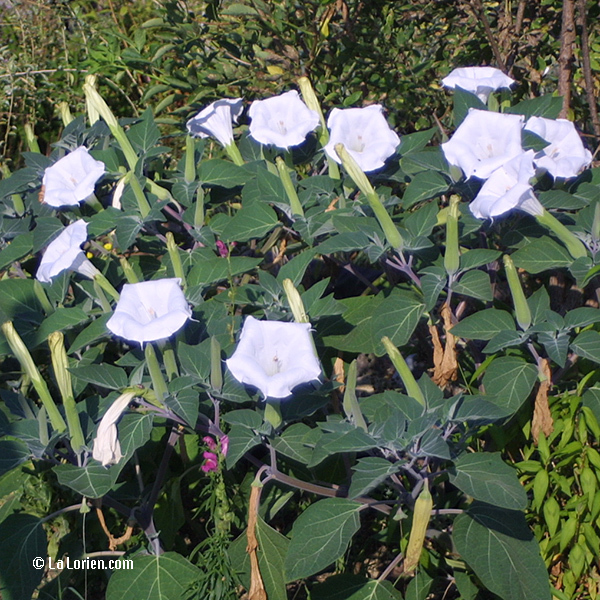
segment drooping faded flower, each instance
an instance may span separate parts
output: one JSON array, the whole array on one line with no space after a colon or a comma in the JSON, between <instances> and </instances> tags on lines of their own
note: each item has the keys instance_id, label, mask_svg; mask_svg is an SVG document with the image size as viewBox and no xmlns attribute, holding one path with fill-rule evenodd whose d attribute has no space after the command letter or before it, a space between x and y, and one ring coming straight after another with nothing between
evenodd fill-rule
<instances>
[{"instance_id":1,"label":"drooping faded flower","mask_svg":"<svg viewBox=\"0 0 600 600\"><path fill-rule=\"evenodd\" d=\"M297 91L292 90L277 96L252 102L248 113L251 119L249 133L252 138L264 145L271 144L284 149L302 144L310 132L316 129L319 124L319 115L314 111L309 109L301 99Z\"/></svg>"},{"instance_id":2,"label":"drooping faded flower","mask_svg":"<svg viewBox=\"0 0 600 600\"><path fill-rule=\"evenodd\" d=\"M233 123L235 123L243 110L243 101L240 97L235 99L222 99L214 102L205 108L195 116L187 121L187 128L190 134L201 138L212 137L216 139L225 147L234 142L233 131Z\"/></svg>"},{"instance_id":3,"label":"drooping faded flower","mask_svg":"<svg viewBox=\"0 0 600 600\"><path fill-rule=\"evenodd\" d=\"M497 169L513 158L523 153L521 138L524 117L522 115L504 114L484 110L470 109L467 115L450 140L441 145L444 154L448 163L461 168L467 178L474 177L486 179Z\"/></svg>"},{"instance_id":4,"label":"drooping faded flower","mask_svg":"<svg viewBox=\"0 0 600 600\"><path fill-rule=\"evenodd\" d=\"M445 87L453 89L457 87L477 95L482 102L486 103L491 92L503 88L509 88L515 81L496 68L487 66L479 67L466 67L454 69L449 75L442 80L442 83Z\"/></svg>"},{"instance_id":5,"label":"drooping faded flower","mask_svg":"<svg viewBox=\"0 0 600 600\"><path fill-rule=\"evenodd\" d=\"M469 208L474 216L481 219L497 217L513 209L519 209L535 216L542 215L544 211L543 207L534 195L532 187L529 182L535 176L535 170L533 164L533 151L529 150L512 159L494 171L483 185L479 193L471 203Z\"/></svg>"},{"instance_id":6,"label":"drooping faded flower","mask_svg":"<svg viewBox=\"0 0 600 600\"><path fill-rule=\"evenodd\" d=\"M320 376L321 368L314 351L310 331L311 327L309 323L293 323L274 321L260 321L249 315L244 322L237 348L234 353L225 363L237 381L258 388L265 398L285 398L291 395L293 388L301 384L316 380Z\"/></svg>"},{"instance_id":7,"label":"drooping faded flower","mask_svg":"<svg viewBox=\"0 0 600 600\"><path fill-rule=\"evenodd\" d=\"M103 162L94 159L89 153L86 147L80 146L56 162L45 170L42 183L43 183L41 201L55 208L76 205L88 198L93 193L97 180L101 178L105 172L105 166Z\"/></svg>"},{"instance_id":8,"label":"drooping faded flower","mask_svg":"<svg viewBox=\"0 0 600 600\"><path fill-rule=\"evenodd\" d=\"M365 108L333 109L328 118L327 124L330 131L330 139L324 150L330 158L341 164L341 160L335 150L335 145L341 143L358 164L364 172L370 172L383 167L386 159L393 155L400 142L400 138L389 126L383 114L383 107L379 105L372 105Z\"/></svg>"},{"instance_id":9,"label":"drooping faded flower","mask_svg":"<svg viewBox=\"0 0 600 600\"><path fill-rule=\"evenodd\" d=\"M583 169L590 165L592 158L591 152L584 147L581 139L573 123L565 119L550 119L534 116L526 122L525 129L534 133L550 144L535 154L534 161L537 168L547 171L555 178L568 178L577 176Z\"/></svg>"},{"instance_id":10,"label":"drooping faded flower","mask_svg":"<svg viewBox=\"0 0 600 600\"><path fill-rule=\"evenodd\" d=\"M107 323L107 328L114 334L127 340L143 343L167 338L180 329L191 316L191 311L180 286L181 281L178 277L124 285L113 315Z\"/></svg>"},{"instance_id":11,"label":"drooping faded flower","mask_svg":"<svg viewBox=\"0 0 600 600\"><path fill-rule=\"evenodd\" d=\"M36 274L36 278L43 283L50 283L53 278L65 270L72 270L92 279L96 276L99 272L87 258L81 249L81 245L87 240L87 223L80 219L64 229L57 238L50 243L44 253Z\"/></svg>"},{"instance_id":12,"label":"drooping faded flower","mask_svg":"<svg viewBox=\"0 0 600 600\"><path fill-rule=\"evenodd\" d=\"M118 463L123 456L121 452L121 447L118 439L117 422L135 396L135 392L126 392L117 398L105 413L98 427L95 438L93 442L93 450L92 454L93 458L101 462L103 466L107 466Z\"/></svg>"}]
</instances>

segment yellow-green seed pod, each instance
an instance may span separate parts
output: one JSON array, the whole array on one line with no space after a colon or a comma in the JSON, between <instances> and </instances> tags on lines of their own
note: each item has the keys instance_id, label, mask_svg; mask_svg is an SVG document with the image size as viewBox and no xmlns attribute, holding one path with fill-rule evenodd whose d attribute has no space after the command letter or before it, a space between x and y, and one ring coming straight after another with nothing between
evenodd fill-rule
<instances>
[{"instance_id":1,"label":"yellow-green seed pod","mask_svg":"<svg viewBox=\"0 0 600 600\"><path fill-rule=\"evenodd\" d=\"M555 535L558 528L560 517L560 506L554 496L550 496L544 503L542 506L543 515L551 538Z\"/></svg>"},{"instance_id":2,"label":"yellow-green seed pod","mask_svg":"<svg viewBox=\"0 0 600 600\"><path fill-rule=\"evenodd\" d=\"M415 503L412 525L408 544L405 555L404 568L404 574L412 573L416 568L419 562L433 506L433 502L431 494L429 490L427 479Z\"/></svg>"},{"instance_id":3,"label":"yellow-green seed pod","mask_svg":"<svg viewBox=\"0 0 600 600\"><path fill-rule=\"evenodd\" d=\"M539 470L534 479L533 486L533 492L534 504L539 511L544 503L549 484L549 477L547 471L543 470Z\"/></svg>"}]
</instances>

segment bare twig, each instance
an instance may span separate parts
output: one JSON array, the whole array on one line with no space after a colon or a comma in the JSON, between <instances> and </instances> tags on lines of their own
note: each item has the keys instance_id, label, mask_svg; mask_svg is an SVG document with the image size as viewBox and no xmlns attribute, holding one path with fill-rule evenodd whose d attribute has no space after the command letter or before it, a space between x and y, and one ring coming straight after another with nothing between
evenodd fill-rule
<instances>
[{"instance_id":1,"label":"bare twig","mask_svg":"<svg viewBox=\"0 0 600 600\"><path fill-rule=\"evenodd\" d=\"M571 88L573 57L573 46L576 39L576 35L574 17L574 0L563 0L562 20L561 31L561 45L558 63L559 67L558 84L558 94L563 97L563 105L559 116L562 118L567 118L571 102Z\"/></svg>"},{"instance_id":2,"label":"bare twig","mask_svg":"<svg viewBox=\"0 0 600 600\"><path fill-rule=\"evenodd\" d=\"M596 99L594 93L594 82L591 67L589 47L589 41L586 16L586 0L578 0L578 13L581 30L581 47L583 68L587 100L594 132L597 138L600 138L600 120L598 114Z\"/></svg>"},{"instance_id":3,"label":"bare twig","mask_svg":"<svg viewBox=\"0 0 600 600\"><path fill-rule=\"evenodd\" d=\"M475 13L476 18L480 20L483 25L485 32L491 47L498 67L506 74L507 70L505 62L502 57L500 50L487 18L483 4L481 0L472 0L472 8Z\"/></svg>"}]
</instances>

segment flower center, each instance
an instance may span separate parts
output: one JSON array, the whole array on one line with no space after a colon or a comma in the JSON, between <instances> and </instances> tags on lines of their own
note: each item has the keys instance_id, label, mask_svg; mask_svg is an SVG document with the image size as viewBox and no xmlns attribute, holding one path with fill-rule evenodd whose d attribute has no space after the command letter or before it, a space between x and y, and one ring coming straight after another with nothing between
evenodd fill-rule
<instances>
[{"instance_id":1,"label":"flower center","mask_svg":"<svg viewBox=\"0 0 600 600\"><path fill-rule=\"evenodd\" d=\"M263 364L267 376L271 377L281 372L283 368L282 360L278 356L276 352L271 358L264 361L267 364Z\"/></svg>"},{"instance_id":2,"label":"flower center","mask_svg":"<svg viewBox=\"0 0 600 600\"><path fill-rule=\"evenodd\" d=\"M286 135L287 133L287 128L283 120L280 119L277 123L276 122L277 128L282 135Z\"/></svg>"},{"instance_id":3,"label":"flower center","mask_svg":"<svg viewBox=\"0 0 600 600\"><path fill-rule=\"evenodd\" d=\"M359 153L363 152L365 145L362 135L358 134L352 141L349 146L349 149L355 152Z\"/></svg>"}]
</instances>

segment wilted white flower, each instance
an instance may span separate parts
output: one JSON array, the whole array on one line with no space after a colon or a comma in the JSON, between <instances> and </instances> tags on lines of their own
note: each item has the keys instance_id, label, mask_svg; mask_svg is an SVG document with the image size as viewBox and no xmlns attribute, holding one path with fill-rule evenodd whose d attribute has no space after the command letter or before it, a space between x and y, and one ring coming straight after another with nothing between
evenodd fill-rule
<instances>
[{"instance_id":1,"label":"wilted white flower","mask_svg":"<svg viewBox=\"0 0 600 600\"><path fill-rule=\"evenodd\" d=\"M105 172L105 166L103 162L94 159L89 153L86 147L80 146L56 162L45 170L43 178L43 192L42 201L55 208L68 205L77 205L91 195L94 191L95 183Z\"/></svg>"},{"instance_id":2,"label":"wilted white flower","mask_svg":"<svg viewBox=\"0 0 600 600\"><path fill-rule=\"evenodd\" d=\"M249 130L250 136L261 144L271 144L284 149L302 144L308 134L319 126L319 115L314 111L309 109L299 96L298 91L292 90L264 100L259 100L252 102L248 113L251 119Z\"/></svg>"},{"instance_id":3,"label":"wilted white flower","mask_svg":"<svg viewBox=\"0 0 600 600\"><path fill-rule=\"evenodd\" d=\"M135 392L127 392L118 397L109 408L104 415L97 429L96 436L93 441L93 450L92 454L93 458L101 462L103 466L107 466L118 463L123 456L121 452L121 447L118 439L117 422L135 396Z\"/></svg>"},{"instance_id":4,"label":"wilted white flower","mask_svg":"<svg viewBox=\"0 0 600 600\"><path fill-rule=\"evenodd\" d=\"M233 142L233 123L236 122L243 110L243 101L240 97L235 99L222 99L214 102L205 108L195 116L187 121L187 128L190 134L201 138L205 138L211 136L218 140L223 146L227 146Z\"/></svg>"},{"instance_id":5,"label":"wilted white flower","mask_svg":"<svg viewBox=\"0 0 600 600\"><path fill-rule=\"evenodd\" d=\"M467 115L450 140L442 145L442 149L448 163L461 168L467 179L474 176L485 180L498 168L513 158L523 153L521 138L524 117L522 115L504 114L484 110L470 109Z\"/></svg>"},{"instance_id":6,"label":"wilted white flower","mask_svg":"<svg viewBox=\"0 0 600 600\"><path fill-rule=\"evenodd\" d=\"M178 277L124 285L113 315L107 322L107 328L114 334L127 340L143 343L167 338L180 329L192 314L187 301L180 287L181 281Z\"/></svg>"},{"instance_id":7,"label":"wilted white flower","mask_svg":"<svg viewBox=\"0 0 600 600\"><path fill-rule=\"evenodd\" d=\"M383 167L386 159L393 155L400 142L400 138L389 126L383 114L383 107L379 105L372 105L365 108L333 109L328 118L327 124L330 131L330 139L324 150L330 158L341 164L341 160L335 151L335 145L341 142L364 172L369 172Z\"/></svg>"},{"instance_id":8,"label":"wilted white flower","mask_svg":"<svg viewBox=\"0 0 600 600\"><path fill-rule=\"evenodd\" d=\"M57 238L50 243L44 253L36 274L36 278L43 283L50 283L53 277L65 270L72 270L93 279L99 272L87 258L81 249L81 245L87 240L87 223L80 219L64 229Z\"/></svg>"},{"instance_id":9,"label":"wilted white flower","mask_svg":"<svg viewBox=\"0 0 600 600\"><path fill-rule=\"evenodd\" d=\"M525 129L534 133L549 143L549 145L536 154L534 158L535 165L539 168L547 171L554 177L568 178L576 176L592 162L592 153L584 147L581 139L572 122L565 119L550 119L534 116L526 122Z\"/></svg>"},{"instance_id":10,"label":"wilted white flower","mask_svg":"<svg viewBox=\"0 0 600 600\"><path fill-rule=\"evenodd\" d=\"M233 354L225 363L238 382L258 388L265 398L287 398L296 386L318 379L322 369L315 355L310 332L311 327L309 323L293 323L274 321L260 321L249 315L244 322L237 348Z\"/></svg>"},{"instance_id":11,"label":"wilted white flower","mask_svg":"<svg viewBox=\"0 0 600 600\"><path fill-rule=\"evenodd\" d=\"M482 219L496 217L516 208L535 216L543 215L544 209L535 196L529 181L535 174L533 163L533 151L531 150L512 159L494 171L483 185L478 195L470 204L470 210L475 217Z\"/></svg>"},{"instance_id":12,"label":"wilted white flower","mask_svg":"<svg viewBox=\"0 0 600 600\"><path fill-rule=\"evenodd\" d=\"M457 87L477 95L482 102L486 103L491 92L503 88L509 88L515 81L496 68L487 66L481 67L466 67L454 69L449 75L442 80L442 83L445 87L453 89Z\"/></svg>"}]
</instances>

